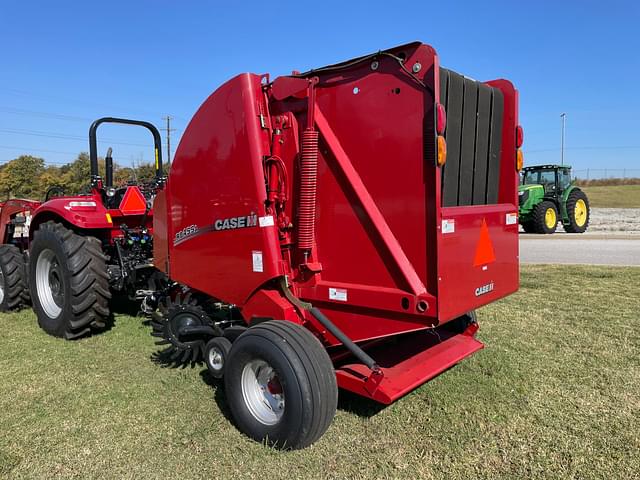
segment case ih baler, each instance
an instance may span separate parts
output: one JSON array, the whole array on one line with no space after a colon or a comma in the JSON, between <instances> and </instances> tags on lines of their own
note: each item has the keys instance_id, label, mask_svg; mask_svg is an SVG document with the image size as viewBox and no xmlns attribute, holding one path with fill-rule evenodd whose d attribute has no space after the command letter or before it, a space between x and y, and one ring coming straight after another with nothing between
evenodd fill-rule
<instances>
[{"instance_id":1,"label":"case ih baler","mask_svg":"<svg viewBox=\"0 0 640 480\"><path fill-rule=\"evenodd\" d=\"M145 310L153 310L152 333L166 347L161 358L176 363L204 360L213 377L223 378L230 409L240 429L251 437L285 448L305 448L326 431L336 411L338 386L387 405L481 348L474 309L517 291L519 281L517 200L518 172L522 165L522 131L518 125L517 92L508 80L478 82L441 67L433 47L413 43L333 65L271 80L268 75L241 74L222 85L203 103L184 132L167 181L158 183L153 206L153 262L166 279L144 301ZM32 296L39 296L57 282L33 282ZM59 316L52 320L65 326L71 320ZM93 287L87 283L84 295L93 295Z\"/></svg>"}]
</instances>

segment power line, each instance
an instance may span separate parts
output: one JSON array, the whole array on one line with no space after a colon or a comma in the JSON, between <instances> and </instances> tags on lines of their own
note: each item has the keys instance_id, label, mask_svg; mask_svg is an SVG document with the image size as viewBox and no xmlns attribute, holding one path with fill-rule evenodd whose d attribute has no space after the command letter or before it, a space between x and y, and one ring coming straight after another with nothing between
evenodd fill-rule
<instances>
[{"instance_id":1,"label":"power line","mask_svg":"<svg viewBox=\"0 0 640 480\"><path fill-rule=\"evenodd\" d=\"M59 133L32 130L10 129L0 129L0 132L7 133L43 137L49 138L66 139L79 140L87 142L87 138L83 136L61 134ZM123 142L118 140L106 138L100 138L99 142L107 142L119 145L136 146L147 147L151 145L137 143Z\"/></svg>"}]
</instances>

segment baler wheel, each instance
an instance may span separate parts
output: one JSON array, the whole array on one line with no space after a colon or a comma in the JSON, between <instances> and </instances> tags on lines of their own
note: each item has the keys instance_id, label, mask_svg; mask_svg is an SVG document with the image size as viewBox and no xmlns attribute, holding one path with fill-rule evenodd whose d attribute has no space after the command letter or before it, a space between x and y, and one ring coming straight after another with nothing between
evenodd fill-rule
<instances>
[{"instance_id":1,"label":"baler wheel","mask_svg":"<svg viewBox=\"0 0 640 480\"><path fill-rule=\"evenodd\" d=\"M158 353L158 359L167 364L178 365L198 362L202 357L205 344L211 337L223 335L221 329L215 326L205 311L189 293L183 297L179 293L173 301L169 296L159 304L158 311L153 313L151 321L152 331L151 335L158 338L155 345L169 345ZM188 331L193 328L200 330L194 333Z\"/></svg>"},{"instance_id":2,"label":"baler wheel","mask_svg":"<svg viewBox=\"0 0 640 480\"><path fill-rule=\"evenodd\" d=\"M319 340L303 327L287 321L266 321L250 328L233 343L225 370L225 387L230 409L240 430L257 441L267 441L270 445L282 449L298 449L306 447L320 438L329 426L335 414L338 394L335 373L331 360Z\"/></svg>"},{"instance_id":3,"label":"baler wheel","mask_svg":"<svg viewBox=\"0 0 640 480\"><path fill-rule=\"evenodd\" d=\"M232 345L231 341L225 337L215 337L207 342L204 348L204 361L210 374L215 378L222 378L224 374L224 370Z\"/></svg>"},{"instance_id":4,"label":"baler wheel","mask_svg":"<svg viewBox=\"0 0 640 480\"><path fill-rule=\"evenodd\" d=\"M7 311L19 308L22 305L28 303L29 298L25 257L22 252L14 245L5 244L0 246L0 311Z\"/></svg>"},{"instance_id":5,"label":"baler wheel","mask_svg":"<svg viewBox=\"0 0 640 480\"><path fill-rule=\"evenodd\" d=\"M111 297L109 288L106 261L100 240L90 236L80 236L59 223L51 221L41 224L34 234L34 239L30 246L29 283L33 306L41 328L51 335L68 339L74 339L90 333L92 327L103 328L110 314L108 302Z\"/></svg>"}]
</instances>

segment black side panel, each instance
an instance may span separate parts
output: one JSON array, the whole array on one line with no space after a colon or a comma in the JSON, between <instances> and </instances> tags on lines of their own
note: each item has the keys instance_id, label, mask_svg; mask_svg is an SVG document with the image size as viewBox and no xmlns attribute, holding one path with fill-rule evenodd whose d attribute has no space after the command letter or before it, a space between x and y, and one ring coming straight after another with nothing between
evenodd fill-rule
<instances>
[{"instance_id":1,"label":"black side panel","mask_svg":"<svg viewBox=\"0 0 640 480\"><path fill-rule=\"evenodd\" d=\"M498 197L499 174L500 164L500 157L502 134L503 115L504 101L502 92L493 88L492 105L492 117L489 147L489 154L487 178L487 189L486 204L492 204L497 203Z\"/></svg>"},{"instance_id":2,"label":"black side panel","mask_svg":"<svg viewBox=\"0 0 640 480\"><path fill-rule=\"evenodd\" d=\"M478 121L476 135L475 157L473 187L473 205L485 204L486 198L487 172L487 162L482 160L488 158L489 138L492 94L491 88L485 85L479 85L478 104Z\"/></svg>"},{"instance_id":3,"label":"black side panel","mask_svg":"<svg viewBox=\"0 0 640 480\"><path fill-rule=\"evenodd\" d=\"M490 204L496 203L498 198L500 155L503 114L503 96L499 90L465 77L445 68L440 68L440 101L447 111L447 124L445 134L447 145L447 160L442 173L442 206Z\"/></svg>"},{"instance_id":4,"label":"black side panel","mask_svg":"<svg viewBox=\"0 0 640 480\"><path fill-rule=\"evenodd\" d=\"M477 82L464 77L463 118L461 144L460 167L458 193L458 205L471 205L472 201L472 192L474 176L475 145L476 137L477 113L477 105L478 89Z\"/></svg>"},{"instance_id":5,"label":"black side panel","mask_svg":"<svg viewBox=\"0 0 640 480\"><path fill-rule=\"evenodd\" d=\"M445 107L447 114L447 125L445 135L447 143L447 160L443 174L443 205L456 205L458 197L458 180L459 176L462 120L464 86L463 77L449 70L449 83L447 91L447 100ZM448 159L455 159L450 163Z\"/></svg>"}]
</instances>

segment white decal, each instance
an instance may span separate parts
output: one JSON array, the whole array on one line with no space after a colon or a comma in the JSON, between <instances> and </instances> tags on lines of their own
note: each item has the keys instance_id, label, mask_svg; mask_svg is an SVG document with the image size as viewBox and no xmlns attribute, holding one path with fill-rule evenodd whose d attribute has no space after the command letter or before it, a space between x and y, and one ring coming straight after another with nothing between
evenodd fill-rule
<instances>
[{"instance_id":1,"label":"white decal","mask_svg":"<svg viewBox=\"0 0 640 480\"><path fill-rule=\"evenodd\" d=\"M347 290L345 289L333 288L329 288L329 299L331 300L335 300L345 302L347 301Z\"/></svg>"},{"instance_id":2,"label":"white decal","mask_svg":"<svg viewBox=\"0 0 640 480\"><path fill-rule=\"evenodd\" d=\"M446 220L442 220L442 233L445 234L450 233L454 233L455 231L455 220L453 219L444 219Z\"/></svg>"},{"instance_id":3,"label":"white decal","mask_svg":"<svg viewBox=\"0 0 640 480\"><path fill-rule=\"evenodd\" d=\"M264 227L274 226L274 217L270 215L268 216L259 217L259 225L261 228Z\"/></svg>"},{"instance_id":4,"label":"white decal","mask_svg":"<svg viewBox=\"0 0 640 480\"><path fill-rule=\"evenodd\" d=\"M252 258L253 272L263 272L263 256L261 251L252 251Z\"/></svg>"},{"instance_id":5,"label":"white decal","mask_svg":"<svg viewBox=\"0 0 640 480\"><path fill-rule=\"evenodd\" d=\"M516 213L507 213L505 223L506 221L506 225L513 225L518 223L518 218Z\"/></svg>"}]
</instances>

